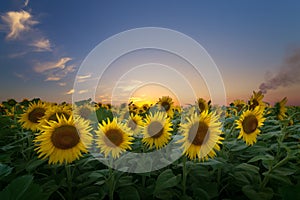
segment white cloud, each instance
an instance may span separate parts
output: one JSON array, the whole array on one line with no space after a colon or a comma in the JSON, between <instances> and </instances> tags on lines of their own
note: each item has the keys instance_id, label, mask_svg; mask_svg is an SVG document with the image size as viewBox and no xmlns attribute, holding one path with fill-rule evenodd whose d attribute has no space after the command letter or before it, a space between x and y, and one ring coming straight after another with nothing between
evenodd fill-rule
<instances>
[{"instance_id":1,"label":"white cloud","mask_svg":"<svg viewBox=\"0 0 300 200\"><path fill-rule=\"evenodd\" d=\"M29 0L25 0L24 5L24 7L28 6L29 2Z\"/></svg>"},{"instance_id":2,"label":"white cloud","mask_svg":"<svg viewBox=\"0 0 300 200\"><path fill-rule=\"evenodd\" d=\"M8 30L7 31L8 33L6 37L8 39L16 39L20 37L20 35L22 32L31 30L32 26L38 23L37 21L33 20L31 15L29 12L22 10L20 11L10 11L5 14L6 15L1 16L2 21L8 26Z\"/></svg>"},{"instance_id":3,"label":"white cloud","mask_svg":"<svg viewBox=\"0 0 300 200\"><path fill-rule=\"evenodd\" d=\"M81 90L77 92L79 93L77 94L81 94L86 93L89 91L87 90Z\"/></svg>"},{"instance_id":4,"label":"white cloud","mask_svg":"<svg viewBox=\"0 0 300 200\"><path fill-rule=\"evenodd\" d=\"M75 70L75 65L68 65L70 66L66 66L64 69L60 70L61 69L57 70L47 72L49 71L47 71L46 75L47 79L46 77L45 81L58 81L65 77L70 73L74 72Z\"/></svg>"},{"instance_id":5,"label":"white cloud","mask_svg":"<svg viewBox=\"0 0 300 200\"><path fill-rule=\"evenodd\" d=\"M68 95L73 94L74 93L74 89L71 89L67 92L65 93Z\"/></svg>"},{"instance_id":6,"label":"white cloud","mask_svg":"<svg viewBox=\"0 0 300 200\"><path fill-rule=\"evenodd\" d=\"M30 46L36 47L36 50L35 51L41 52L46 51L50 51L52 50L51 47L50 41L47 39L42 38L40 39L39 39L30 44Z\"/></svg>"},{"instance_id":7,"label":"white cloud","mask_svg":"<svg viewBox=\"0 0 300 200\"><path fill-rule=\"evenodd\" d=\"M58 60L59 61L52 62L38 63L34 68L34 70L38 73L42 73L51 69L57 69L55 68L64 69L66 67L66 63L72 60L70 57L64 57Z\"/></svg>"},{"instance_id":8,"label":"white cloud","mask_svg":"<svg viewBox=\"0 0 300 200\"><path fill-rule=\"evenodd\" d=\"M66 86L68 84L64 82L59 82L61 83L57 83L61 86Z\"/></svg>"},{"instance_id":9,"label":"white cloud","mask_svg":"<svg viewBox=\"0 0 300 200\"><path fill-rule=\"evenodd\" d=\"M91 77L91 74L87 74L89 75L77 75L76 78L80 80L82 79L86 79Z\"/></svg>"},{"instance_id":10,"label":"white cloud","mask_svg":"<svg viewBox=\"0 0 300 200\"><path fill-rule=\"evenodd\" d=\"M61 80L61 77L50 76L46 78L45 81L57 81Z\"/></svg>"}]
</instances>

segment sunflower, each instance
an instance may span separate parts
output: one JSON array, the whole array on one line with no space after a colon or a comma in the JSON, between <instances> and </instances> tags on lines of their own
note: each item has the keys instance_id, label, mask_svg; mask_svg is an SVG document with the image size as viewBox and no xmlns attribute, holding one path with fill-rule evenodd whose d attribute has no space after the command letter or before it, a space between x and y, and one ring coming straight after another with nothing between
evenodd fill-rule
<instances>
[{"instance_id":1,"label":"sunflower","mask_svg":"<svg viewBox=\"0 0 300 200\"><path fill-rule=\"evenodd\" d=\"M156 112L155 114L149 113L151 114L146 116L145 123L143 129L143 136L142 142L151 149L154 145L157 149L161 148L165 145L167 144L171 137L171 135L170 131L172 131L172 124L170 119L165 112Z\"/></svg>"},{"instance_id":2,"label":"sunflower","mask_svg":"<svg viewBox=\"0 0 300 200\"><path fill-rule=\"evenodd\" d=\"M198 98L196 102L197 105L199 109L200 113L202 113L204 111L208 111L209 110L209 106L207 102L202 98Z\"/></svg>"},{"instance_id":3,"label":"sunflower","mask_svg":"<svg viewBox=\"0 0 300 200\"><path fill-rule=\"evenodd\" d=\"M215 112L208 113L208 111L206 110L199 114L195 112L191 117L187 118L187 123L181 124L180 130L183 134L183 138L177 142L182 144L183 152L189 159L193 160L197 158L202 161L207 160L209 156L212 158L216 156L215 150L219 151L220 149L219 144L222 144L221 140L224 140L221 136L221 122L219 122Z\"/></svg>"},{"instance_id":4,"label":"sunflower","mask_svg":"<svg viewBox=\"0 0 300 200\"><path fill-rule=\"evenodd\" d=\"M261 107L263 109L265 108L265 104L264 103L262 100L263 100L264 96L261 91L257 92L257 94L254 90L253 93L253 94L250 99L248 103L249 103L249 108L250 110L254 110L257 106Z\"/></svg>"},{"instance_id":5,"label":"sunflower","mask_svg":"<svg viewBox=\"0 0 300 200\"><path fill-rule=\"evenodd\" d=\"M246 143L248 145L253 145L257 140L257 135L261 134L259 128L262 126L265 119L263 116L263 110L259 107L257 107L253 110L247 110L243 112L239 119L234 122L237 124L237 128L241 130L240 131L238 138L239 139L243 137L243 139Z\"/></svg>"},{"instance_id":6,"label":"sunflower","mask_svg":"<svg viewBox=\"0 0 300 200\"><path fill-rule=\"evenodd\" d=\"M287 109L286 109L285 105L287 102L287 97L285 97L285 98L281 100L282 101L276 103L274 106L277 117L280 120L282 120L287 117L286 113Z\"/></svg>"},{"instance_id":7,"label":"sunflower","mask_svg":"<svg viewBox=\"0 0 300 200\"><path fill-rule=\"evenodd\" d=\"M234 100L233 102L233 106L236 107L236 110L238 114L244 107L246 105L245 101L237 99L238 100Z\"/></svg>"},{"instance_id":8,"label":"sunflower","mask_svg":"<svg viewBox=\"0 0 300 200\"><path fill-rule=\"evenodd\" d=\"M163 96L162 98L159 98L159 101L157 103L158 106L160 111L165 112L166 112L169 117L172 118L174 113L173 111L174 103L171 97L167 96Z\"/></svg>"},{"instance_id":9,"label":"sunflower","mask_svg":"<svg viewBox=\"0 0 300 200\"><path fill-rule=\"evenodd\" d=\"M19 121L22 125L23 128L32 130L33 131L39 130L38 129L39 125L39 121L45 114L48 108L48 106L47 104L40 101L36 102L30 104L26 112L22 114L20 119L19 120Z\"/></svg>"},{"instance_id":10,"label":"sunflower","mask_svg":"<svg viewBox=\"0 0 300 200\"><path fill-rule=\"evenodd\" d=\"M47 121L54 121L58 122L57 116L62 117L63 114L68 120L71 115L71 111L70 107L64 106L51 106L45 113L45 115L41 118L39 126L40 127L44 126L42 125L47 125Z\"/></svg>"},{"instance_id":11,"label":"sunflower","mask_svg":"<svg viewBox=\"0 0 300 200\"><path fill-rule=\"evenodd\" d=\"M37 136L34 140L36 148L35 149L39 155L38 157L44 159L49 158L49 164L53 164L60 163L58 164L70 163L82 156L82 153L87 153L92 140L92 135L88 132L92 130L87 121L79 117L74 119L72 115L68 119L63 115L60 117L57 113L57 121L47 121L47 125L43 125L41 134Z\"/></svg>"},{"instance_id":12,"label":"sunflower","mask_svg":"<svg viewBox=\"0 0 300 200\"><path fill-rule=\"evenodd\" d=\"M92 105L88 104L84 104L80 106L75 106L74 109L74 116L78 116L86 120L90 120L92 115L95 110L95 109Z\"/></svg>"},{"instance_id":13,"label":"sunflower","mask_svg":"<svg viewBox=\"0 0 300 200\"><path fill-rule=\"evenodd\" d=\"M113 158L118 158L122 152L126 151L131 149L132 140L135 138L131 137L132 133L129 127L122 123L117 122L117 118L115 118L110 122L109 118L107 123L104 121L102 121L102 126L99 122L98 127L98 131L97 129L96 133L98 136L98 138L96 142L99 148L101 153L104 153L105 157L107 157L111 154Z\"/></svg>"},{"instance_id":14,"label":"sunflower","mask_svg":"<svg viewBox=\"0 0 300 200\"><path fill-rule=\"evenodd\" d=\"M130 128L134 135L137 135L141 130L141 129L144 125L144 124L143 120L141 116L136 114L134 115L135 114L130 114L130 116L128 120L127 121L126 125Z\"/></svg>"}]
</instances>

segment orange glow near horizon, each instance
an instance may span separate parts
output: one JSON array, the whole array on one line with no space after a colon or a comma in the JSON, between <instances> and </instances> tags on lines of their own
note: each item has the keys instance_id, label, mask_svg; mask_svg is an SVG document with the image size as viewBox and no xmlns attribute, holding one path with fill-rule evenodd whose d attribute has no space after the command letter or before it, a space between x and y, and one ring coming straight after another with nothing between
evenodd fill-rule
<instances>
[{"instance_id":1,"label":"orange glow near horizon","mask_svg":"<svg viewBox=\"0 0 300 200\"><path fill-rule=\"evenodd\" d=\"M156 84L149 84L151 85L146 85L139 88L133 92L129 100L129 102L132 101L136 104L138 105L147 104L154 104L163 96L168 96L172 98L174 103L174 105L180 105L178 99L174 93L168 89L160 85Z\"/></svg>"}]
</instances>

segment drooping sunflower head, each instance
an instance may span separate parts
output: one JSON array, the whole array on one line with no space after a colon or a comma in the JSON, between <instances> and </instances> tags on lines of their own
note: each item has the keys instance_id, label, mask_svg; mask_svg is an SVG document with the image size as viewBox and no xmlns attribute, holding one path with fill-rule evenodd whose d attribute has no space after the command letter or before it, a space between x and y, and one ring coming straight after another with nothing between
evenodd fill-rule
<instances>
[{"instance_id":1,"label":"drooping sunflower head","mask_svg":"<svg viewBox=\"0 0 300 200\"><path fill-rule=\"evenodd\" d=\"M39 122L45 114L48 108L48 106L47 104L40 101L32 103L31 103L25 113L22 114L20 119L19 120L19 121L22 125L23 128L32 130L33 131L37 131L39 126Z\"/></svg>"},{"instance_id":2,"label":"drooping sunflower head","mask_svg":"<svg viewBox=\"0 0 300 200\"><path fill-rule=\"evenodd\" d=\"M209 106L206 100L202 98L198 98L196 102L197 105L200 112L201 113L204 111L208 111L209 110Z\"/></svg>"},{"instance_id":3,"label":"drooping sunflower head","mask_svg":"<svg viewBox=\"0 0 300 200\"><path fill-rule=\"evenodd\" d=\"M193 160L198 158L199 160L203 161L208 159L208 157L214 157L216 154L215 150L219 151L220 147L219 145L223 139L220 135L221 135L221 123L219 122L215 112L208 113L207 109L200 114L194 113L191 117L187 118L187 122L182 124L179 130L183 133L183 138L177 142L182 144L183 153L190 159Z\"/></svg>"},{"instance_id":4,"label":"drooping sunflower head","mask_svg":"<svg viewBox=\"0 0 300 200\"><path fill-rule=\"evenodd\" d=\"M171 133L169 133L173 130L171 121L167 114L163 112L156 112L155 114L151 113L146 117L145 122L143 129L143 137L142 142L151 149L154 145L156 149L159 149L166 145L171 138Z\"/></svg>"},{"instance_id":5,"label":"drooping sunflower head","mask_svg":"<svg viewBox=\"0 0 300 200\"><path fill-rule=\"evenodd\" d=\"M132 139L133 141L132 133L129 127L122 123L118 122L116 118L114 118L111 122L108 118L108 122L103 121L102 124L98 123L98 129L96 133L98 137L96 142L98 147L100 148L100 153L104 153L105 158L106 157L112 156L113 158L117 158L121 155L120 154L126 151L131 149Z\"/></svg>"},{"instance_id":6,"label":"drooping sunflower head","mask_svg":"<svg viewBox=\"0 0 300 200\"><path fill-rule=\"evenodd\" d=\"M126 123L126 124L131 130L134 135L136 135L140 133L141 132L141 128L145 125L144 124L143 120L141 116L137 114L133 115L135 114L130 114L130 115Z\"/></svg>"},{"instance_id":7,"label":"drooping sunflower head","mask_svg":"<svg viewBox=\"0 0 300 200\"><path fill-rule=\"evenodd\" d=\"M246 105L245 101L237 99L238 100L234 100L233 102L233 106L236 107L236 110L238 114L244 107Z\"/></svg>"},{"instance_id":8,"label":"drooping sunflower head","mask_svg":"<svg viewBox=\"0 0 300 200\"><path fill-rule=\"evenodd\" d=\"M171 97L168 96L164 96L160 98L159 99L157 103L158 106L160 111L162 112L166 112L169 117L172 118L173 116L173 111L174 103Z\"/></svg>"},{"instance_id":9,"label":"drooping sunflower head","mask_svg":"<svg viewBox=\"0 0 300 200\"><path fill-rule=\"evenodd\" d=\"M88 122L81 118L76 118L74 119L72 115L67 119L63 114L61 117L57 115L57 121L47 121L47 125L42 126L41 130L42 130L41 134L36 136L34 140L36 148L36 150L39 155L38 157L44 159L49 158L49 164L63 164L70 163L82 156L82 153L87 153L92 140L92 135L90 134L91 128Z\"/></svg>"},{"instance_id":10,"label":"drooping sunflower head","mask_svg":"<svg viewBox=\"0 0 300 200\"><path fill-rule=\"evenodd\" d=\"M95 109L92 105L88 104L84 104L79 106L74 106L74 108L73 112L75 117L79 117L78 116L86 120L90 120L91 119L93 112L94 114Z\"/></svg>"},{"instance_id":11,"label":"drooping sunflower head","mask_svg":"<svg viewBox=\"0 0 300 200\"><path fill-rule=\"evenodd\" d=\"M287 97L283 98L280 102L278 102L274 105L275 111L275 113L278 119L281 120L285 119L287 117L286 112L287 110L285 106L287 102Z\"/></svg>"},{"instance_id":12,"label":"drooping sunflower head","mask_svg":"<svg viewBox=\"0 0 300 200\"><path fill-rule=\"evenodd\" d=\"M17 103L18 102L14 99L8 99L7 102L9 106L15 106Z\"/></svg>"},{"instance_id":13,"label":"drooping sunflower head","mask_svg":"<svg viewBox=\"0 0 300 200\"><path fill-rule=\"evenodd\" d=\"M45 113L45 115L41 118L39 127L44 126L42 125L47 125L47 121L54 121L58 122L58 117L62 118L62 116L65 116L65 118L69 119L72 113L71 112L71 108L67 106L49 106L49 108Z\"/></svg>"},{"instance_id":14,"label":"drooping sunflower head","mask_svg":"<svg viewBox=\"0 0 300 200\"><path fill-rule=\"evenodd\" d=\"M265 108L265 103L263 101L264 96L261 91L257 92L253 91L253 94L250 99L248 103L249 103L249 108L250 110L254 110L257 106L264 108Z\"/></svg>"},{"instance_id":15,"label":"drooping sunflower head","mask_svg":"<svg viewBox=\"0 0 300 200\"><path fill-rule=\"evenodd\" d=\"M257 137L260 133L261 132L259 128L262 126L265 119L263 116L263 110L259 107L257 107L253 110L247 110L243 112L239 119L234 122L237 124L237 128L240 129L240 133L239 134L238 139L243 138L247 145L252 145L257 142Z\"/></svg>"}]
</instances>

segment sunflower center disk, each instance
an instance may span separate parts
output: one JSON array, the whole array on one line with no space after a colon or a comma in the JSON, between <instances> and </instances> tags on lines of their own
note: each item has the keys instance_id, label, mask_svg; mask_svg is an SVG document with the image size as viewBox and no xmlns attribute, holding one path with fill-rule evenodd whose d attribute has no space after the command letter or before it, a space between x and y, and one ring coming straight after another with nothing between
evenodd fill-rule
<instances>
[{"instance_id":1,"label":"sunflower center disk","mask_svg":"<svg viewBox=\"0 0 300 200\"><path fill-rule=\"evenodd\" d=\"M189 131L188 140L193 144L197 146L199 146L205 144L207 142L209 134L209 128L207 124L203 122L199 122L199 124L195 124L191 127Z\"/></svg>"},{"instance_id":2,"label":"sunflower center disk","mask_svg":"<svg viewBox=\"0 0 300 200\"><path fill-rule=\"evenodd\" d=\"M104 137L104 140L107 145L111 147L116 147L120 146L121 143L122 145L123 139L123 134L120 130L116 129L111 129L109 130L105 133L106 137Z\"/></svg>"},{"instance_id":3,"label":"sunflower center disk","mask_svg":"<svg viewBox=\"0 0 300 200\"><path fill-rule=\"evenodd\" d=\"M162 102L161 104L164 109L166 112L169 111L170 107L171 107L169 103L167 102Z\"/></svg>"},{"instance_id":4,"label":"sunflower center disk","mask_svg":"<svg viewBox=\"0 0 300 200\"><path fill-rule=\"evenodd\" d=\"M260 104L259 103L256 99L253 99L252 104L253 105L249 105L251 106L248 108L253 109Z\"/></svg>"},{"instance_id":5,"label":"sunflower center disk","mask_svg":"<svg viewBox=\"0 0 300 200\"><path fill-rule=\"evenodd\" d=\"M62 126L55 129L52 134L51 139L54 146L61 149L69 149L75 146L79 143L80 139L79 135L78 134L77 129L73 126L65 125L67 126Z\"/></svg>"},{"instance_id":6,"label":"sunflower center disk","mask_svg":"<svg viewBox=\"0 0 300 200\"><path fill-rule=\"evenodd\" d=\"M45 111L47 111L43 108L36 108L30 112L28 116L29 121L30 121L34 123L38 123L38 119L39 120L45 115Z\"/></svg>"},{"instance_id":7,"label":"sunflower center disk","mask_svg":"<svg viewBox=\"0 0 300 200\"><path fill-rule=\"evenodd\" d=\"M148 129L148 134L149 132L150 137L155 138L159 138L163 133L163 125L159 122L155 121L151 123L150 123L147 129Z\"/></svg>"},{"instance_id":8,"label":"sunflower center disk","mask_svg":"<svg viewBox=\"0 0 300 200\"><path fill-rule=\"evenodd\" d=\"M135 121L131 119L130 119L128 123L128 127L133 131L136 129L137 125Z\"/></svg>"},{"instance_id":9,"label":"sunflower center disk","mask_svg":"<svg viewBox=\"0 0 300 200\"><path fill-rule=\"evenodd\" d=\"M250 116L245 117L242 123L243 129L246 134L250 134L254 132L258 126L258 122L257 118L253 115L248 115Z\"/></svg>"},{"instance_id":10,"label":"sunflower center disk","mask_svg":"<svg viewBox=\"0 0 300 200\"><path fill-rule=\"evenodd\" d=\"M204 111L205 110L205 106L201 101L198 105L198 106L200 110L200 111Z\"/></svg>"}]
</instances>

